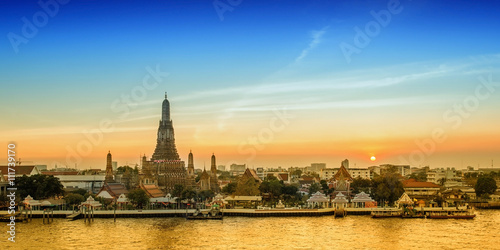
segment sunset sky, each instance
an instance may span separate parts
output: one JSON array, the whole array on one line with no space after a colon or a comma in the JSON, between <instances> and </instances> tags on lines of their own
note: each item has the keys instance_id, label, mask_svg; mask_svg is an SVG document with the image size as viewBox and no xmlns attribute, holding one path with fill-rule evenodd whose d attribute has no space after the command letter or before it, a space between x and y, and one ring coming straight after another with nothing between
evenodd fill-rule
<instances>
[{"instance_id":1,"label":"sunset sky","mask_svg":"<svg viewBox=\"0 0 500 250\"><path fill-rule=\"evenodd\" d=\"M349 159L352 166L365 167L387 163L437 167L485 167L500 167L500 14L500 1L319 1L245 0L195 1L185 0L140 2L136 1L74 1L45 7L34 1L1 1L0 44L0 140L6 149L9 142L17 143L17 154L23 161L40 164L87 168L105 168L108 149L119 165L138 163L140 154L151 156L154 151L164 92L168 92L179 155L187 162L188 151L193 150L196 169L210 164L210 155L215 153L219 165L246 164L251 167L304 166L323 161L329 167L338 167L343 159ZM0 163L6 163L7 156L0 154Z\"/></svg>"}]
</instances>

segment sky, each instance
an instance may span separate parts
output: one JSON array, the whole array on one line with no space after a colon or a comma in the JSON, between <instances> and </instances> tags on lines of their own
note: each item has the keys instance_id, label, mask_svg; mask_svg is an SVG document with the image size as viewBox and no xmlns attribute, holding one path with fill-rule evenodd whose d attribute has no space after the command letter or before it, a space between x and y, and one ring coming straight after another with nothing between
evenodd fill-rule
<instances>
[{"instance_id":1,"label":"sky","mask_svg":"<svg viewBox=\"0 0 500 250\"><path fill-rule=\"evenodd\" d=\"M195 169L209 164L212 153L217 155L217 165L246 164L250 167L302 167L318 162L337 168L342 160L349 159L352 168L383 164L409 164L413 167L500 167L500 32L500 1L331 1L323 0L293 1L273 0L259 1L237 0L195 1L81 1L75 0L1 1L0 44L0 140L6 149L9 143L16 143L16 157L26 164L104 169L108 150L119 166L137 164L141 155L152 156L156 143L156 134L161 114L161 104L167 91L179 156L186 161L190 150L194 153ZM0 156L0 163L7 163L7 154Z\"/></svg>"}]
</instances>

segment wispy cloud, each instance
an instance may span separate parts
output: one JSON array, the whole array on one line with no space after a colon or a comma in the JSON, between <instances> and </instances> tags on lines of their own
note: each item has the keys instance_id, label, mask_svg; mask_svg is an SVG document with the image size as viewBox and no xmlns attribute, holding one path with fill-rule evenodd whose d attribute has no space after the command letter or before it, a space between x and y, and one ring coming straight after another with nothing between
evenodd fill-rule
<instances>
[{"instance_id":1,"label":"wispy cloud","mask_svg":"<svg viewBox=\"0 0 500 250\"><path fill-rule=\"evenodd\" d=\"M327 26L320 30L315 30L311 31L311 39L312 39L307 48L304 49L299 56L295 59L295 63L297 63L304 59L309 53L312 50L316 47L322 42L322 38L329 26Z\"/></svg>"}]
</instances>

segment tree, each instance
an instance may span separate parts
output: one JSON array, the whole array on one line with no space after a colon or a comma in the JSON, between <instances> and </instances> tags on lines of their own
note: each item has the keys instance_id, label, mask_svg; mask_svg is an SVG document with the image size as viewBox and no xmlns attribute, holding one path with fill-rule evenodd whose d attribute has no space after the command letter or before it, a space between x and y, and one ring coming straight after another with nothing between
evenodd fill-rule
<instances>
[{"instance_id":1,"label":"tree","mask_svg":"<svg viewBox=\"0 0 500 250\"><path fill-rule=\"evenodd\" d=\"M321 189L321 185L315 182L309 187L309 194L311 195L317 192Z\"/></svg>"},{"instance_id":2,"label":"tree","mask_svg":"<svg viewBox=\"0 0 500 250\"><path fill-rule=\"evenodd\" d=\"M174 188L172 192L172 196L175 197L181 197L182 193L183 189L184 191L184 186L180 184L176 184L175 183Z\"/></svg>"},{"instance_id":3,"label":"tree","mask_svg":"<svg viewBox=\"0 0 500 250\"><path fill-rule=\"evenodd\" d=\"M191 199L195 198L197 195L196 191L195 191L190 187L182 191L181 196L182 200L187 199L189 203L191 200Z\"/></svg>"},{"instance_id":4,"label":"tree","mask_svg":"<svg viewBox=\"0 0 500 250\"><path fill-rule=\"evenodd\" d=\"M86 195L88 192L87 190L80 188L77 189L70 192L76 194L78 194L82 195L82 197Z\"/></svg>"},{"instance_id":5,"label":"tree","mask_svg":"<svg viewBox=\"0 0 500 250\"><path fill-rule=\"evenodd\" d=\"M298 169L296 170L295 170L290 174L293 175L300 177L302 175L302 171Z\"/></svg>"},{"instance_id":6,"label":"tree","mask_svg":"<svg viewBox=\"0 0 500 250\"><path fill-rule=\"evenodd\" d=\"M297 186L291 185L284 185L282 188L282 192L285 202L291 203L300 201L300 193L297 193L299 189L298 188Z\"/></svg>"},{"instance_id":7,"label":"tree","mask_svg":"<svg viewBox=\"0 0 500 250\"><path fill-rule=\"evenodd\" d=\"M391 204L398 199L404 192L403 184L399 179L397 174L393 173L384 173L386 174L374 178L373 182L373 186L372 186L375 191L373 194L375 199L379 201L386 201Z\"/></svg>"},{"instance_id":8,"label":"tree","mask_svg":"<svg viewBox=\"0 0 500 250\"><path fill-rule=\"evenodd\" d=\"M225 186L222 188L222 192L226 194L233 194L236 190L237 184L236 182L233 182L229 183Z\"/></svg>"},{"instance_id":9,"label":"tree","mask_svg":"<svg viewBox=\"0 0 500 250\"><path fill-rule=\"evenodd\" d=\"M326 180L321 180L320 183L322 189L325 193L329 188L329 187Z\"/></svg>"},{"instance_id":10,"label":"tree","mask_svg":"<svg viewBox=\"0 0 500 250\"><path fill-rule=\"evenodd\" d=\"M200 191L197 195L197 196L201 201L205 201L207 199L211 198L215 196L214 192L211 190L202 190L204 191Z\"/></svg>"},{"instance_id":11,"label":"tree","mask_svg":"<svg viewBox=\"0 0 500 250\"><path fill-rule=\"evenodd\" d=\"M484 194L492 194L496 191L497 187L495 180L490 176L488 175L481 175L477 180L475 187L476 197L480 197Z\"/></svg>"},{"instance_id":12,"label":"tree","mask_svg":"<svg viewBox=\"0 0 500 250\"><path fill-rule=\"evenodd\" d=\"M86 200L85 199L83 195L76 193L68 193L64 198L64 199L69 206L74 205L78 205L82 202Z\"/></svg>"},{"instance_id":13,"label":"tree","mask_svg":"<svg viewBox=\"0 0 500 250\"><path fill-rule=\"evenodd\" d=\"M439 206L441 207L445 201L445 200L441 194L438 194L435 198L434 200L438 205Z\"/></svg>"},{"instance_id":14,"label":"tree","mask_svg":"<svg viewBox=\"0 0 500 250\"><path fill-rule=\"evenodd\" d=\"M28 176L24 175L21 177L16 178L16 184L17 190L22 200L23 198L30 195L35 199L44 199L64 194L63 186L57 177L51 176L38 174L36 175Z\"/></svg>"},{"instance_id":15,"label":"tree","mask_svg":"<svg viewBox=\"0 0 500 250\"><path fill-rule=\"evenodd\" d=\"M132 174L138 174L138 170L137 166L134 168L129 167L131 166L121 166L117 168L116 173L117 174L123 174L128 171L129 172Z\"/></svg>"},{"instance_id":16,"label":"tree","mask_svg":"<svg viewBox=\"0 0 500 250\"><path fill-rule=\"evenodd\" d=\"M260 194L259 189L259 184L255 179L251 178L242 178L238 183L235 191L234 194L240 196L253 196L258 195Z\"/></svg>"},{"instance_id":17,"label":"tree","mask_svg":"<svg viewBox=\"0 0 500 250\"><path fill-rule=\"evenodd\" d=\"M141 209L143 208L143 206L147 205L149 201L149 198L145 191L142 189L135 189L131 191L127 194L127 196L128 200L137 207Z\"/></svg>"},{"instance_id":18,"label":"tree","mask_svg":"<svg viewBox=\"0 0 500 250\"><path fill-rule=\"evenodd\" d=\"M277 177L271 176L275 178L266 178L266 180L262 182L260 186L259 187L260 192L263 193L267 193L271 194L271 198L274 199L275 197L279 197L281 195L283 184L276 178Z\"/></svg>"},{"instance_id":19,"label":"tree","mask_svg":"<svg viewBox=\"0 0 500 250\"><path fill-rule=\"evenodd\" d=\"M447 178L441 178L437 181L439 182L441 186L444 186L447 180L445 179Z\"/></svg>"},{"instance_id":20,"label":"tree","mask_svg":"<svg viewBox=\"0 0 500 250\"><path fill-rule=\"evenodd\" d=\"M351 188L353 188L353 193L357 194L358 193L362 192L369 193L372 183L370 179L365 179L358 176L359 177L354 178L352 183L350 185Z\"/></svg>"},{"instance_id":21,"label":"tree","mask_svg":"<svg viewBox=\"0 0 500 250\"><path fill-rule=\"evenodd\" d=\"M218 177L219 180L231 180L232 178L232 177L229 171L220 171L220 175Z\"/></svg>"},{"instance_id":22,"label":"tree","mask_svg":"<svg viewBox=\"0 0 500 250\"><path fill-rule=\"evenodd\" d=\"M418 181L423 182L427 181L427 174L423 171L421 171L417 173L412 173L409 177L409 179L414 179Z\"/></svg>"}]
</instances>

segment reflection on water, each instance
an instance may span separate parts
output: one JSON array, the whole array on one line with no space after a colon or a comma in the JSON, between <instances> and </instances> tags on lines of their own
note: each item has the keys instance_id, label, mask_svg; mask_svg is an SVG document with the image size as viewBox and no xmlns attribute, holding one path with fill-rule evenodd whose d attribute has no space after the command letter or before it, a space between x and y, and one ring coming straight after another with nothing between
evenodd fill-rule
<instances>
[{"instance_id":1,"label":"reflection on water","mask_svg":"<svg viewBox=\"0 0 500 250\"><path fill-rule=\"evenodd\" d=\"M119 219L115 222L111 219L97 219L91 224L85 224L83 220L71 221L56 218L51 225L43 225L41 218L28 223L19 223L17 227L16 243L9 243L5 233L0 245L0 249L38 249L50 247L56 249L155 249L172 248L176 249L197 248L222 249L264 249L275 248L314 249L318 248L333 249L342 248L355 249L419 249L423 248L442 249L500 249L500 210L478 210L475 220L452 220L408 219L395 218L389 219L372 219L368 216L350 216L336 220L332 216L318 217L253 218L237 217L227 217L222 221L187 221L182 218L153 218L139 219L127 218Z\"/></svg>"}]
</instances>

